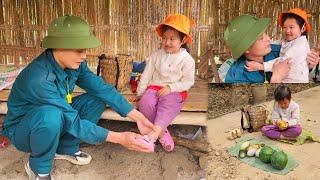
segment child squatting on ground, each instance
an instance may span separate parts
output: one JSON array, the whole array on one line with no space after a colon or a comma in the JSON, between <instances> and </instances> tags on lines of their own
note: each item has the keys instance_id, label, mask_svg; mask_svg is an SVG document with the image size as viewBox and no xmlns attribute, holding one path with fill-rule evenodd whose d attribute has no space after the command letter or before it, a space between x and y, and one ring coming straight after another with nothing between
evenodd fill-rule
<instances>
[{"instance_id":1,"label":"child squatting on ground","mask_svg":"<svg viewBox=\"0 0 320 180\"><path fill-rule=\"evenodd\" d=\"M283 83L309 83L309 71L307 61L307 55L310 51L310 49L307 38L307 33L311 32L311 26L308 21L309 15L305 11L298 8L294 8L287 12L281 13L278 18L278 24L282 27L284 39L281 44L280 57L262 64L253 61L246 64L248 71L262 70L266 72L271 72L273 64L278 60L284 59L291 58L291 68L288 77L282 80Z\"/></svg>"},{"instance_id":2,"label":"child squatting on ground","mask_svg":"<svg viewBox=\"0 0 320 180\"><path fill-rule=\"evenodd\" d=\"M302 129L299 123L300 116L300 112L299 105L291 99L291 92L288 86L281 85L276 88L274 95L275 100L273 112L272 116L273 124L274 125L268 125L264 126L261 130L263 134L271 139L276 139L274 140L283 139L294 139L298 137L301 133Z\"/></svg>"},{"instance_id":3,"label":"child squatting on ground","mask_svg":"<svg viewBox=\"0 0 320 180\"><path fill-rule=\"evenodd\" d=\"M137 95L139 99L138 106L139 111L143 113L155 126L154 130L148 133L145 137L146 141L150 144L150 150L154 151L154 142L158 139L165 150L169 152L174 149L174 143L170 134L167 129L168 126L179 113L187 96L187 91L194 85L195 62L187 50L186 44L192 44L192 38L190 35L190 29L195 23L184 15L176 14L171 14L166 18L164 23L158 25L156 29L157 35L162 38L161 43L161 48L152 53L146 60L146 67L142 75L137 91Z\"/></svg>"}]
</instances>

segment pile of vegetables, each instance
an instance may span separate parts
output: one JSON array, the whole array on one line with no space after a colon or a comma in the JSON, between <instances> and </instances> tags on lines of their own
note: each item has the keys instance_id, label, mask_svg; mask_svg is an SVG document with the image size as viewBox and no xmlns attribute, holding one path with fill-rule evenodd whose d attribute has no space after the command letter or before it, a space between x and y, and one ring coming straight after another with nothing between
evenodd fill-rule
<instances>
[{"instance_id":1,"label":"pile of vegetables","mask_svg":"<svg viewBox=\"0 0 320 180\"><path fill-rule=\"evenodd\" d=\"M251 142L247 141L243 143L242 142L239 152L239 158L251 157L255 157L259 158L262 162L267 163L271 163L271 166L278 170L281 170L285 168L287 164L288 160L288 157L286 153L282 151L277 151L268 146L264 144L251 144L249 143Z\"/></svg>"}]
</instances>

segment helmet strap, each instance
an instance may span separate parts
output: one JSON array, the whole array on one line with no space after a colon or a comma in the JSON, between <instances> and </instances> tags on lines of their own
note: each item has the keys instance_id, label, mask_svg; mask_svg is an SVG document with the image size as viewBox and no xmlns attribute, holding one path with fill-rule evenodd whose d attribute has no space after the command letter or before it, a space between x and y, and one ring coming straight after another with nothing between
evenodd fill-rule
<instances>
[{"instance_id":1,"label":"helmet strap","mask_svg":"<svg viewBox=\"0 0 320 180\"><path fill-rule=\"evenodd\" d=\"M186 43L186 37L185 35L180 44L180 46L181 46Z\"/></svg>"},{"instance_id":2,"label":"helmet strap","mask_svg":"<svg viewBox=\"0 0 320 180\"><path fill-rule=\"evenodd\" d=\"M305 32L306 30L306 24L304 23L301 29L301 33Z\"/></svg>"}]
</instances>

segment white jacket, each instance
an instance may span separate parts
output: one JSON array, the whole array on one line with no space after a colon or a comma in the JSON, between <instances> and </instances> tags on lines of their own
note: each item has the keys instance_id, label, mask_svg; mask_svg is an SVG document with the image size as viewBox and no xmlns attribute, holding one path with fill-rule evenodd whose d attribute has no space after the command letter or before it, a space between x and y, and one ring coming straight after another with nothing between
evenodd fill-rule
<instances>
[{"instance_id":1,"label":"white jacket","mask_svg":"<svg viewBox=\"0 0 320 180\"><path fill-rule=\"evenodd\" d=\"M281 119L287 121L289 126L293 126L297 124L299 124L300 116L300 112L299 105L295 102L292 100L291 100L288 108L286 109L281 109L276 101L274 104L274 107L272 117L273 122L275 122Z\"/></svg>"},{"instance_id":2,"label":"white jacket","mask_svg":"<svg viewBox=\"0 0 320 180\"><path fill-rule=\"evenodd\" d=\"M280 57L270 61L266 62L264 62L264 71L266 72L270 72L272 71L272 67L276 60L284 60L288 58L292 58L291 63L291 68L288 77L282 80L282 83L308 83L309 81L309 71L307 62L306 57L307 59L307 55L310 51L309 43L308 42L306 36L301 36L291 41L283 41L281 44Z\"/></svg>"},{"instance_id":3,"label":"white jacket","mask_svg":"<svg viewBox=\"0 0 320 180\"><path fill-rule=\"evenodd\" d=\"M137 90L137 96L141 96L145 91L148 85L155 85L164 86L168 85L171 89L171 92L179 92L186 91L190 89L194 83L195 69L195 61L187 51L182 47L178 53L172 54L166 53L162 48L152 53L146 60L146 66L139 82Z\"/></svg>"}]
</instances>

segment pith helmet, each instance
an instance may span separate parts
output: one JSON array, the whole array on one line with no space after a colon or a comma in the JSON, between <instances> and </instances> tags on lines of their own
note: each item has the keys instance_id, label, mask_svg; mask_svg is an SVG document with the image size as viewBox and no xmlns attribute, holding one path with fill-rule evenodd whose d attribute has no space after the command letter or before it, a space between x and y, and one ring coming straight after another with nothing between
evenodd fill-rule
<instances>
[{"instance_id":1,"label":"pith helmet","mask_svg":"<svg viewBox=\"0 0 320 180\"><path fill-rule=\"evenodd\" d=\"M284 12L280 14L279 13L278 19L278 23L282 28L283 26L283 15L286 14L294 14L300 17L305 21L306 31L307 33L311 32L311 26L308 20L311 16L310 14L309 14L305 11L299 8L295 8L288 11L289 12Z\"/></svg>"},{"instance_id":2,"label":"pith helmet","mask_svg":"<svg viewBox=\"0 0 320 180\"><path fill-rule=\"evenodd\" d=\"M250 48L250 47L258 38L261 35L265 32L270 22L270 18L258 18L251 15L241 15L230 21L224 33L224 39L227 45L231 48L232 54L234 59L238 59L246 50Z\"/></svg>"},{"instance_id":3,"label":"pith helmet","mask_svg":"<svg viewBox=\"0 0 320 180\"><path fill-rule=\"evenodd\" d=\"M175 29L180 32L184 33L186 36L186 42L187 44L191 44L192 42L192 38L190 34L190 29L195 25L195 21L193 20L191 20L187 17L183 15L179 14L170 14L165 20L165 22L158 25L156 29L156 31L159 37L162 37L163 34L162 29L165 25L169 26Z\"/></svg>"},{"instance_id":4,"label":"pith helmet","mask_svg":"<svg viewBox=\"0 0 320 180\"><path fill-rule=\"evenodd\" d=\"M43 43L43 48L52 48L73 49L80 49L93 48L101 45L101 42L91 33L89 24L83 19L79 17L70 15L68 15L59 17L52 21L52 22L49 26L48 31L48 35L44 38Z\"/></svg>"}]
</instances>

